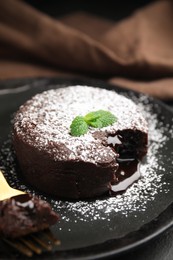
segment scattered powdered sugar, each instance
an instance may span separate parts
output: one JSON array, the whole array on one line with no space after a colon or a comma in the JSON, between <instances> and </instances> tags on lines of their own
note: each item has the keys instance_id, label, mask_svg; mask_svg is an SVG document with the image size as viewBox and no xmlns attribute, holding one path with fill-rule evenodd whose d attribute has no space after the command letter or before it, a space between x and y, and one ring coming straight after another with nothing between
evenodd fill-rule
<instances>
[{"instance_id":1,"label":"scattered powdered sugar","mask_svg":"<svg viewBox=\"0 0 173 260\"><path fill-rule=\"evenodd\" d=\"M111 213L120 213L126 216L131 212L145 211L147 209L147 205L149 201L154 201L156 193L168 192L169 183L162 182L162 174L158 174L158 168L161 167L162 173L166 172L164 166L159 166L159 160L156 156L155 152L157 151L158 147L156 144L151 144L148 153L147 158L145 163L140 165L140 171L142 176L140 180L139 180L130 187L121 195L117 195L116 197L112 197L103 199L103 198L92 201L61 202L54 200L51 201L54 206L55 210L63 212L62 218L69 222L70 220L68 217L69 211L72 212L75 216L76 221L80 220L84 221L88 221L102 219L109 219Z\"/></svg>"},{"instance_id":2,"label":"scattered powdered sugar","mask_svg":"<svg viewBox=\"0 0 173 260\"><path fill-rule=\"evenodd\" d=\"M163 181L162 178L165 173L165 166L162 160L162 155L159 154L159 150L166 145L166 143L169 139L173 137L172 128L168 123L165 127L163 122L158 120L157 114L153 113L153 105L149 104L148 97L143 95L138 98L134 97L136 96L131 97L138 105L140 111L146 119L148 123L149 129L149 146L147 155L144 162L140 164L141 179L139 180L130 187L122 194L115 197L106 198L98 199L94 201L86 201L68 202L64 202L60 203L54 200L52 200L53 205L56 210L63 210L63 218L67 221L71 221L68 217L69 211L75 214L76 221L80 220L84 221L88 221L101 219L105 219L109 220L110 215L116 213L120 213L127 216L132 212L136 212L147 211L148 203L155 200L155 195L159 193L168 193L170 183Z\"/></svg>"},{"instance_id":3,"label":"scattered powdered sugar","mask_svg":"<svg viewBox=\"0 0 173 260\"><path fill-rule=\"evenodd\" d=\"M11 186L25 190L38 195L47 200L52 204L53 209L61 214L61 221L65 223L69 223L94 222L100 220L110 221L113 215L120 214L127 217L134 212L136 217L139 212L144 212L147 210L149 203L154 202L158 194L167 194L170 190L170 183L164 178L165 174L165 161L163 160L164 154L159 151L163 148L165 149L172 135L172 122L165 124L163 120L158 119L157 108L150 102L146 96L141 95L140 97L130 97L136 102L139 109L148 122L149 130L149 146L147 155L144 161L140 165L141 178L122 194L112 197L97 198L96 200L82 201L66 201L58 200L44 196L30 188L26 186L22 180L18 175L16 168L16 162L13 153L10 148L10 141L7 142L1 152L1 169L4 170L4 174ZM171 167L173 167L172 162L169 161ZM59 230L63 229L60 225Z\"/></svg>"}]
</instances>

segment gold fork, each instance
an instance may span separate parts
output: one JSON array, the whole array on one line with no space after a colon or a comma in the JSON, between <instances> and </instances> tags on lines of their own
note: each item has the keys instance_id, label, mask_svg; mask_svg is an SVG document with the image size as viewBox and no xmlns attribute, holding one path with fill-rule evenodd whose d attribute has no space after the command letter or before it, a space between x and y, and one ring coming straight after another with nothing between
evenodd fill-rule
<instances>
[{"instance_id":1,"label":"gold fork","mask_svg":"<svg viewBox=\"0 0 173 260\"><path fill-rule=\"evenodd\" d=\"M60 241L55 238L49 229L43 231L27 235L14 240L12 239L2 238L3 241L7 244L16 249L21 253L29 257L33 256L33 253L40 254L44 251L52 251L54 246L56 245L60 245ZM0 172L0 201L10 198L17 195L26 194L25 192L12 188L9 186L1 171Z\"/></svg>"},{"instance_id":2,"label":"gold fork","mask_svg":"<svg viewBox=\"0 0 173 260\"><path fill-rule=\"evenodd\" d=\"M8 184L5 178L4 177L2 172L0 170L0 201L10 198L14 196L20 195L21 194L25 194L25 192L15 189L11 188Z\"/></svg>"}]
</instances>

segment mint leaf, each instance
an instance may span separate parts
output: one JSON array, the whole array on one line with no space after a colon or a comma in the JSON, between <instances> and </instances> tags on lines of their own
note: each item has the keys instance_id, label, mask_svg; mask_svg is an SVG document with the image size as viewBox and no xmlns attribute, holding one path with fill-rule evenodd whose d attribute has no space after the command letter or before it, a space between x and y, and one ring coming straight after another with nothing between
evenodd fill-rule
<instances>
[{"instance_id":1,"label":"mint leaf","mask_svg":"<svg viewBox=\"0 0 173 260\"><path fill-rule=\"evenodd\" d=\"M115 121L116 123L117 119L111 112L103 110L99 110L97 111L91 112L87 114L84 118L88 125L89 125L96 128L100 128L105 127L109 125L112 125Z\"/></svg>"},{"instance_id":2,"label":"mint leaf","mask_svg":"<svg viewBox=\"0 0 173 260\"><path fill-rule=\"evenodd\" d=\"M90 121L88 123L89 126L91 126L95 128L102 128L102 123L98 117L96 120Z\"/></svg>"},{"instance_id":3,"label":"mint leaf","mask_svg":"<svg viewBox=\"0 0 173 260\"><path fill-rule=\"evenodd\" d=\"M80 116L76 116L78 117L75 117L70 126L70 130L72 131L70 131L72 136L80 136L85 134L86 132L87 134L88 128L88 124L85 122L84 117Z\"/></svg>"},{"instance_id":4,"label":"mint leaf","mask_svg":"<svg viewBox=\"0 0 173 260\"><path fill-rule=\"evenodd\" d=\"M99 118L100 117L102 112L100 112L104 110L99 110L97 111L91 112L86 115L85 114L85 118L84 116L86 122L91 122Z\"/></svg>"}]
</instances>

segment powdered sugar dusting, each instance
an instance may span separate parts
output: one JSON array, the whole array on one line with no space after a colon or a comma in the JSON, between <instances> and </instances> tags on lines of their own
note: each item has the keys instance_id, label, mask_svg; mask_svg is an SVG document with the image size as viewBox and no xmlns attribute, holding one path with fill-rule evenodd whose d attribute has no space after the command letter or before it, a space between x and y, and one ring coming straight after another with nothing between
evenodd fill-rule
<instances>
[{"instance_id":1,"label":"powdered sugar dusting","mask_svg":"<svg viewBox=\"0 0 173 260\"><path fill-rule=\"evenodd\" d=\"M106 160L107 154L114 160L116 156L110 147L103 146L100 140L94 138L93 134L96 130L94 128L90 128L87 134L79 137L70 136L70 125L73 119L78 115L84 116L87 113L101 109L111 111L118 119L118 121L112 125L99 130L108 134L115 134L117 130L132 129L147 132L147 125L145 120L142 116L133 102L125 97L116 93L116 92L103 89L84 86L71 86L71 87L49 90L35 96L24 104L16 115L14 126L15 130L19 136L28 143L34 144L37 148L37 149L44 150L52 155L53 153L55 160L82 160L94 163L97 163L102 160ZM63 152L62 149L57 149L57 144L65 146L66 152Z\"/></svg>"},{"instance_id":2,"label":"powdered sugar dusting","mask_svg":"<svg viewBox=\"0 0 173 260\"><path fill-rule=\"evenodd\" d=\"M164 166L159 166L159 158L155 157L155 153L158 148L157 144L151 144L148 152L147 161L143 164L140 165L140 170L142 174L142 178L128 188L126 192L121 195L114 197L103 199L98 199L95 201L90 201L66 202L60 203L54 200L52 200L53 205L56 210L63 210L64 213L62 217L64 219L67 221L72 221L68 218L69 210L75 214L76 221L91 221L91 217L93 221L95 221L101 218L102 220L107 219L114 213L119 213L124 215L127 217L132 212L138 212L147 210L147 205L149 201L154 201L156 193L167 193L169 184L170 183L162 182L162 174L158 175L157 167L161 167L163 174L165 171Z\"/></svg>"},{"instance_id":3,"label":"powdered sugar dusting","mask_svg":"<svg viewBox=\"0 0 173 260\"><path fill-rule=\"evenodd\" d=\"M147 211L149 204L154 202L158 194L164 194L165 197L170 191L170 183L165 178L165 163L163 159L163 154L159 154L159 149L165 147L169 139L173 137L172 131L171 122L165 125L163 120L158 120L157 114L153 112L153 105L149 104L147 96L142 95L138 98L132 97L137 104L138 108L148 122L149 128L149 147L147 156L144 162L140 166L140 170L142 174L142 178L130 187L121 195L114 197L99 198L99 199L87 201L75 201L71 202L67 201L63 201L45 197L25 185L16 172L16 168L14 156L9 147L8 141L1 155L1 168L4 169L5 174L11 186L25 190L32 193L35 193L43 198L50 200L51 203L54 209L61 214L61 218L62 223L76 223L102 221L106 220L108 222L118 214L128 218L132 212L136 217L139 213ZM167 160L171 168L173 166L171 161ZM62 230L61 225L59 230ZM3 162L5 157L5 163Z\"/></svg>"},{"instance_id":4,"label":"powdered sugar dusting","mask_svg":"<svg viewBox=\"0 0 173 260\"><path fill-rule=\"evenodd\" d=\"M172 148L173 130L172 132L173 119L172 114L166 109L162 105L143 95L139 96L132 94L128 91L128 93L121 93L134 101L143 115L147 120L149 124L149 150L145 161L140 166L142 177L138 182L134 184L124 193L115 197L101 197L96 200L82 201L63 201L54 199L42 194L28 186L19 173L19 171L14 154L11 148L11 139L7 140L0 152L0 167L3 171L5 176L12 187L21 189L37 195L51 203L53 208L61 215L61 220L52 229L57 238L61 239L61 246L58 246L57 250L76 249L83 248L92 245L100 246L100 253L104 247L104 253L111 247L105 248L105 244L99 244L112 239L118 239L123 237L123 241L112 240L114 244L113 249L118 244L122 246L134 241L136 232L133 232L139 230L140 236L144 234L142 229L141 234L139 229L145 224L156 218L162 212L172 203L173 193L173 173L173 152ZM51 88L63 87L63 85L56 85L47 80L46 87ZM124 236L132 232L133 237L130 241ZM22 102L23 98L18 92L18 97ZM32 94L38 90L32 88ZM68 256L68 250L62 255ZM105 85L100 83L95 85L103 86ZM31 96L29 90L26 95ZM88 247L91 253L93 248ZM164 224L162 221L162 228Z\"/></svg>"},{"instance_id":5,"label":"powdered sugar dusting","mask_svg":"<svg viewBox=\"0 0 173 260\"><path fill-rule=\"evenodd\" d=\"M159 156L158 151L164 146L168 139L173 137L173 134L169 124L167 126L163 125L163 122L159 122L156 114L152 114L152 106L148 104L148 97L141 95L140 99L133 98L138 104L138 108L147 120L149 127L149 147L147 155L144 162L140 164L140 171L143 177L135 183L124 193L115 197L103 199L99 199L93 202L79 201L75 203L73 202L67 204L65 203L59 205L55 200L53 203L58 210L60 205L64 211L72 211L75 215L76 219L79 219L85 221L90 221L91 217L95 222L96 221L101 218L102 220L106 219L108 220L112 213L114 214L119 213L125 215L127 218L131 212L136 212L147 211L148 203L155 200L156 194L161 193L165 194L169 192L170 183L161 180L165 172L165 168L163 162ZM67 221L71 221L70 220L64 213L64 217ZM165 128L168 132L168 135L165 135Z\"/></svg>"}]
</instances>

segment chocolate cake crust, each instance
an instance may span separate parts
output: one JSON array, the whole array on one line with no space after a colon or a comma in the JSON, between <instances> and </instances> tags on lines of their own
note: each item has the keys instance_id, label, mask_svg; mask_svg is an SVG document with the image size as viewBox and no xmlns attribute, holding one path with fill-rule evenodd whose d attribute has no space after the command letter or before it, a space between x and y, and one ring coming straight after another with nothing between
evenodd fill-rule
<instances>
[{"instance_id":1,"label":"chocolate cake crust","mask_svg":"<svg viewBox=\"0 0 173 260\"><path fill-rule=\"evenodd\" d=\"M118 166L118 162L117 158L121 156L129 156L130 152L136 159L140 159L146 154L147 148L147 124L137 107L132 101L114 92L103 89L84 86L71 86L71 87L49 90L35 96L23 105L16 114L14 121L13 136L13 142L17 157L23 174L29 183L40 190L59 197L70 198L85 198L98 196L105 193L110 189L110 184L117 180L116 173ZM88 133L79 137L72 136L70 133L70 125L75 116L84 115L92 111L100 110L101 109L109 111L115 115L118 119L113 125L99 129L90 127ZM114 138L118 138L113 146L109 141L110 137Z\"/></svg>"}]
</instances>

